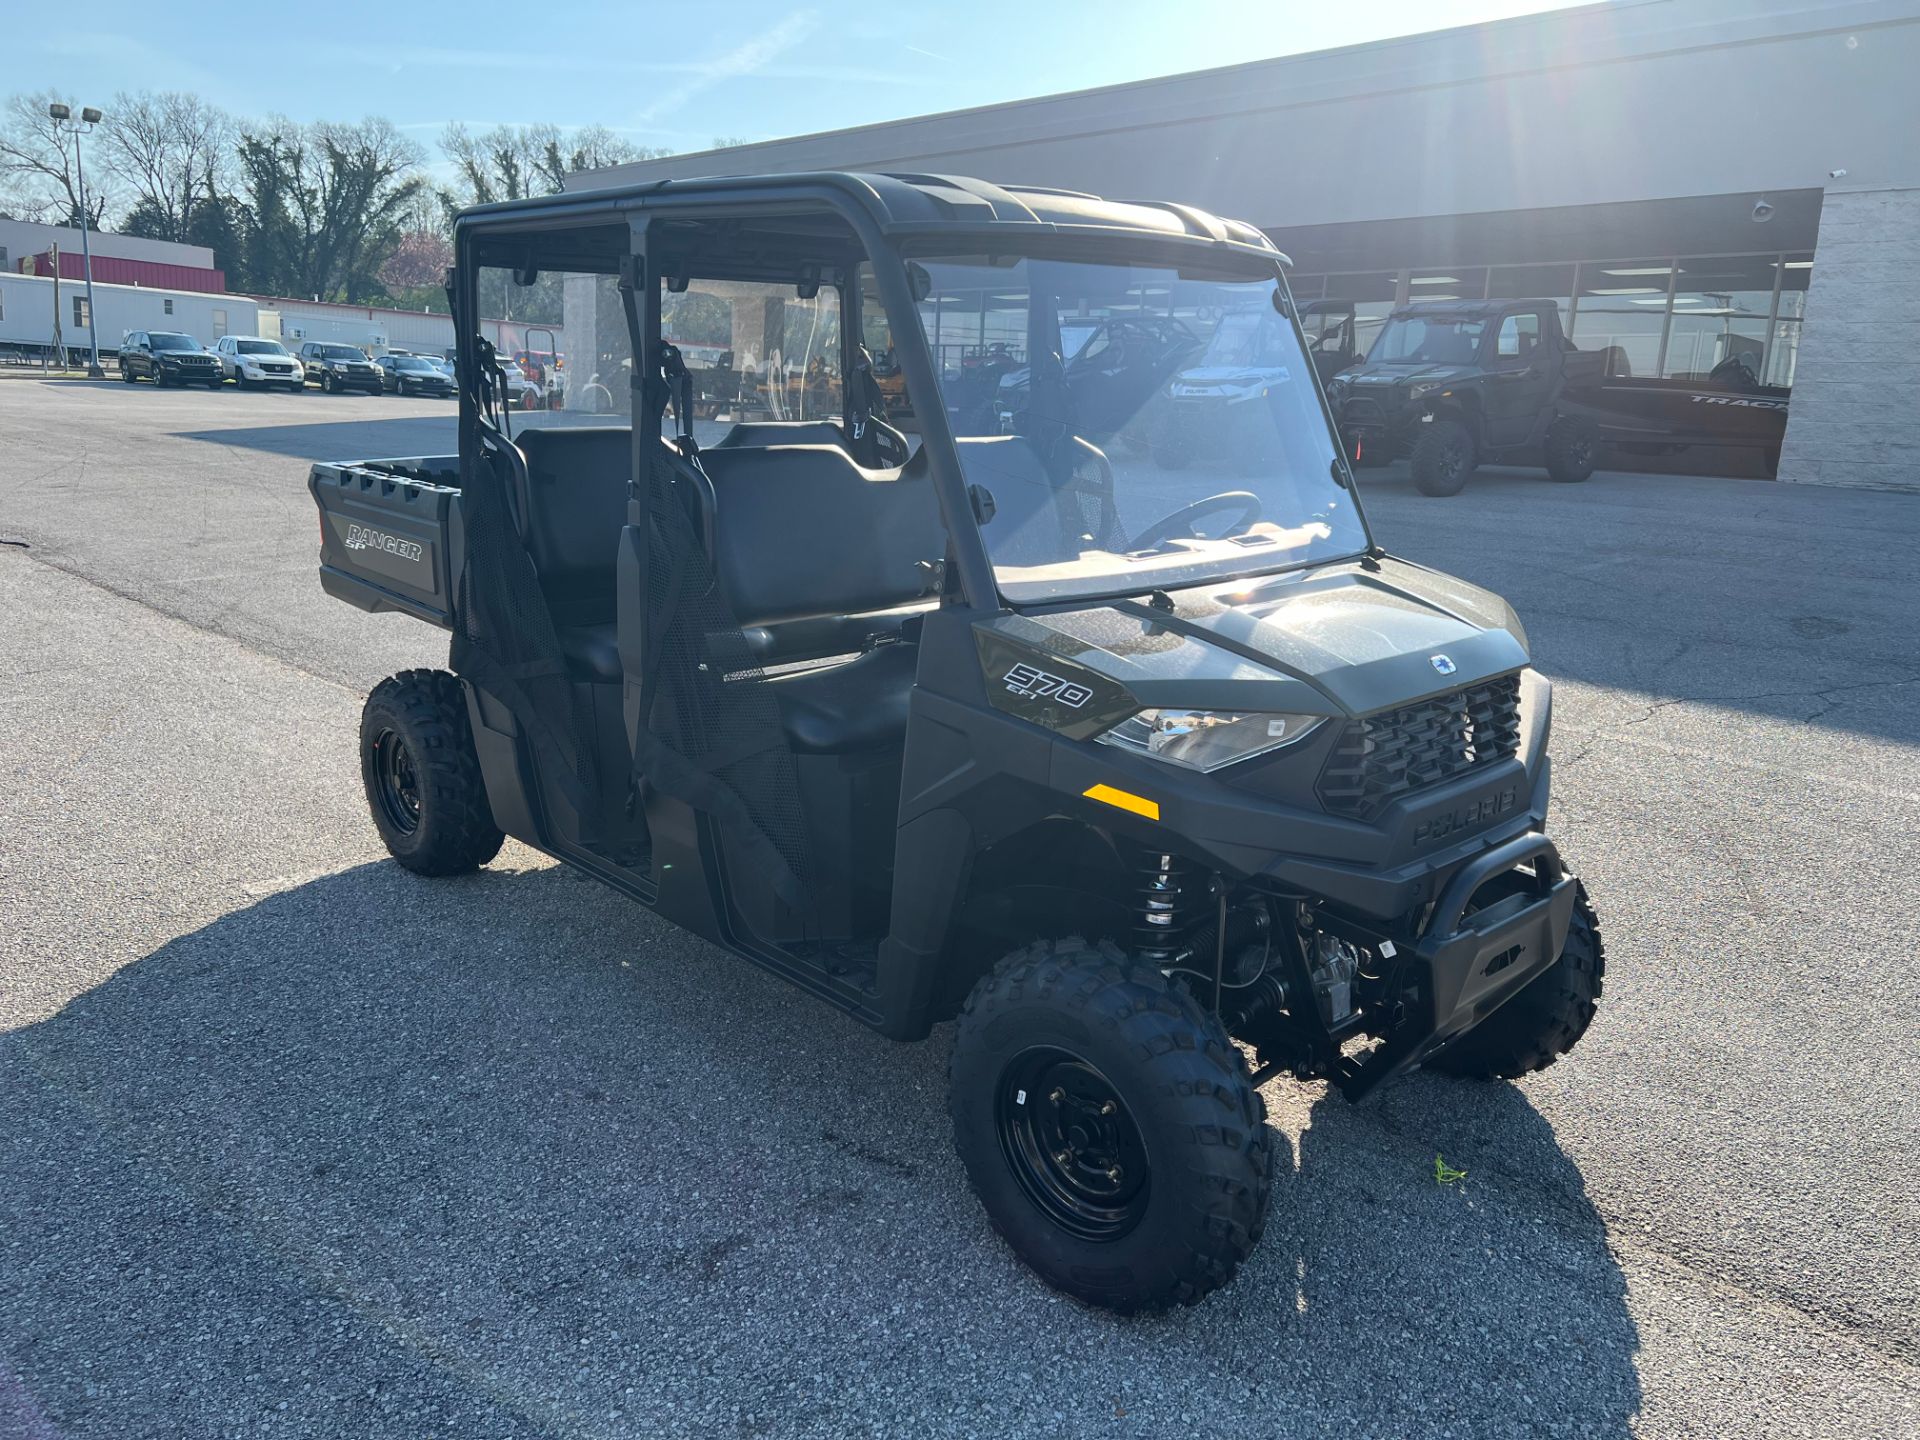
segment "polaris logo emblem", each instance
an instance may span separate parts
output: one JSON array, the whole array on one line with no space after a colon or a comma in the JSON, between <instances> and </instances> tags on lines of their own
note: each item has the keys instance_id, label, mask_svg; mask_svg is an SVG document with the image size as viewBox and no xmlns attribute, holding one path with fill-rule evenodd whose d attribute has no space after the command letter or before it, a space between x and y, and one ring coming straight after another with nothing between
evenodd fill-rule
<instances>
[{"instance_id":1,"label":"polaris logo emblem","mask_svg":"<svg viewBox=\"0 0 1920 1440\"><path fill-rule=\"evenodd\" d=\"M424 554L424 545L355 523L349 523L345 540L346 547L353 550L376 549L413 562L421 561Z\"/></svg>"},{"instance_id":2,"label":"polaris logo emblem","mask_svg":"<svg viewBox=\"0 0 1920 1440\"><path fill-rule=\"evenodd\" d=\"M1024 663L1016 663L1003 677L1006 689L1015 695L1034 700L1055 701L1074 709L1083 708L1092 697L1092 689Z\"/></svg>"},{"instance_id":3,"label":"polaris logo emblem","mask_svg":"<svg viewBox=\"0 0 1920 1440\"><path fill-rule=\"evenodd\" d=\"M1430 660L1433 667L1439 674L1446 676L1454 674L1457 669L1456 664L1444 653L1431 655Z\"/></svg>"},{"instance_id":4,"label":"polaris logo emblem","mask_svg":"<svg viewBox=\"0 0 1920 1440\"><path fill-rule=\"evenodd\" d=\"M1412 834L1412 844L1419 845L1432 843L1454 834L1492 821L1516 809L1518 801L1516 788L1509 787L1483 796L1450 812L1432 816L1417 824Z\"/></svg>"}]
</instances>

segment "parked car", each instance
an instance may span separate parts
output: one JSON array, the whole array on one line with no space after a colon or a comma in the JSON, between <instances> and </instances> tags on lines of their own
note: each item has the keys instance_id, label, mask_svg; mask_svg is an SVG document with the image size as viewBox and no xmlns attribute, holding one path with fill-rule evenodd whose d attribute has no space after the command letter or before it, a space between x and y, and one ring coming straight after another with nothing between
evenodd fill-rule
<instances>
[{"instance_id":1,"label":"parked car","mask_svg":"<svg viewBox=\"0 0 1920 1440\"><path fill-rule=\"evenodd\" d=\"M277 341L266 338L230 335L221 338L214 348L224 380L230 379L240 388L283 386L291 392L304 390L305 376L301 363Z\"/></svg>"},{"instance_id":2,"label":"parked car","mask_svg":"<svg viewBox=\"0 0 1920 1440\"><path fill-rule=\"evenodd\" d=\"M337 342L310 341L302 344L298 353L308 382L318 384L326 394L357 390L376 395L383 393L384 383L381 369L357 347Z\"/></svg>"},{"instance_id":3,"label":"parked car","mask_svg":"<svg viewBox=\"0 0 1920 1440\"><path fill-rule=\"evenodd\" d=\"M385 389L403 396L416 394L450 398L456 393L452 376L426 358L406 353L390 352L377 361L382 372Z\"/></svg>"},{"instance_id":4,"label":"parked car","mask_svg":"<svg viewBox=\"0 0 1920 1440\"><path fill-rule=\"evenodd\" d=\"M131 331L123 342L119 355L121 379L128 384L148 378L161 388L176 385L203 384L211 389L225 383L220 360L191 336L180 332Z\"/></svg>"}]
</instances>

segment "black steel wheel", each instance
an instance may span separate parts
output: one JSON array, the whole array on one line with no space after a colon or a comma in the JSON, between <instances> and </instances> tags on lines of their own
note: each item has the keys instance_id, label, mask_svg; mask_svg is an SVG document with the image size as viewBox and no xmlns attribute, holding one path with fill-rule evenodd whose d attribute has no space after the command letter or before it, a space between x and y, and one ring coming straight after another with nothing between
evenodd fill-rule
<instances>
[{"instance_id":1,"label":"black steel wheel","mask_svg":"<svg viewBox=\"0 0 1920 1440\"><path fill-rule=\"evenodd\" d=\"M1146 1209L1150 1163L1140 1132L1117 1089L1097 1068L1069 1050L1040 1045L1013 1058L1003 1073L995 1103L1003 1155L1027 1198L1065 1230L1090 1240L1115 1240L1136 1226Z\"/></svg>"},{"instance_id":2,"label":"black steel wheel","mask_svg":"<svg viewBox=\"0 0 1920 1440\"><path fill-rule=\"evenodd\" d=\"M403 736L392 728L382 728L372 741L375 776L374 800L389 827L398 833L411 835L418 829L421 811L419 776Z\"/></svg>"},{"instance_id":3,"label":"black steel wheel","mask_svg":"<svg viewBox=\"0 0 1920 1440\"><path fill-rule=\"evenodd\" d=\"M1239 1052L1215 1016L1152 965L1134 961L1113 944L1070 938L1036 943L1009 956L976 985L958 1021L950 1069L950 1105L957 1149L994 1228L1048 1284L1083 1301L1123 1313L1194 1303L1229 1281L1261 1235L1270 1197L1271 1150L1262 1103Z\"/></svg>"},{"instance_id":4,"label":"black steel wheel","mask_svg":"<svg viewBox=\"0 0 1920 1440\"><path fill-rule=\"evenodd\" d=\"M446 672L413 669L382 682L367 699L361 725L362 776L371 815L390 853L406 867L424 875L449 875L473 870L497 855L504 838L492 817L474 745L461 681Z\"/></svg>"},{"instance_id":5,"label":"black steel wheel","mask_svg":"<svg viewBox=\"0 0 1920 1440\"><path fill-rule=\"evenodd\" d=\"M1416 487L1422 494L1432 497L1447 497L1460 494L1477 463L1474 435L1465 424L1452 420L1435 420L1421 424L1410 457L1411 475Z\"/></svg>"}]
</instances>

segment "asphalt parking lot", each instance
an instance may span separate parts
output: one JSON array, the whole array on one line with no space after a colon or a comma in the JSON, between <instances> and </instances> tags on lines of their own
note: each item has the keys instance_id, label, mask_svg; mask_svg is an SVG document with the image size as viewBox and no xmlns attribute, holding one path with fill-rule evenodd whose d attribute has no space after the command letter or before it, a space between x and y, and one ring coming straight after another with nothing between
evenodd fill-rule
<instances>
[{"instance_id":1,"label":"asphalt parking lot","mask_svg":"<svg viewBox=\"0 0 1920 1440\"><path fill-rule=\"evenodd\" d=\"M409 620L362 615L319 593L308 460L445 451L453 429L445 402L188 392L0 380L0 642L7 657L0 859L0 1436L796 1435L1911 1436L1920 1432L1920 1007L1915 1006L1913 850L1920 832L1920 497L1612 473L1575 488L1489 471L1455 501L1422 500L1398 469L1362 475L1374 528L1389 549L1498 589L1518 607L1556 692L1556 831L1597 897L1611 961L1601 1019L1573 1058L1519 1085L1471 1085L1416 1073L1356 1107L1292 1083L1268 1087L1283 1169L1265 1242L1233 1287L1197 1310L1135 1322L1086 1311L1044 1289L992 1235L953 1157L943 1102L948 1035L898 1047L515 844L477 877L425 882L385 860L364 810L353 742L363 692L393 669L446 662L443 638ZM1437 1153L1468 1179L1437 1184Z\"/></svg>"}]
</instances>

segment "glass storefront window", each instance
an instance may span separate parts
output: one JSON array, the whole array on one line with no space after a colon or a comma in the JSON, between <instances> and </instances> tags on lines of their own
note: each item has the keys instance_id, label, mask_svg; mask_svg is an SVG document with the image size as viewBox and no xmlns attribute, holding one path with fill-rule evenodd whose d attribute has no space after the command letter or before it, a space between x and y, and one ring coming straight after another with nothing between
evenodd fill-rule
<instances>
[{"instance_id":1,"label":"glass storefront window","mask_svg":"<svg viewBox=\"0 0 1920 1440\"><path fill-rule=\"evenodd\" d=\"M1575 281L1575 266L1571 264L1495 266L1488 274L1487 299L1543 299L1552 301L1557 306L1563 331L1569 330Z\"/></svg>"},{"instance_id":2,"label":"glass storefront window","mask_svg":"<svg viewBox=\"0 0 1920 1440\"><path fill-rule=\"evenodd\" d=\"M1605 351L1607 357L1606 374L1619 377L1650 376L1658 374L1661 342L1665 327L1667 296L1673 277L1672 260L1641 259L1582 263L1580 268L1577 304L1573 321L1573 338L1580 349Z\"/></svg>"},{"instance_id":3,"label":"glass storefront window","mask_svg":"<svg viewBox=\"0 0 1920 1440\"><path fill-rule=\"evenodd\" d=\"M1484 298L1487 271L1480 267L1449 266L1411 271L1406 298L1411 302L1426 300L1479 300Z\"/></svg>"},{"instance_id":4,"label":"glass storefront window","mask_svg":"<svg viewBox=\"0 0 1920 1440\"><path fill-rule=\"evenodd\" d=\"M1811 254L1788 254L1780 258L1780 281L1777 314L1767 361L1767 372L1764 378L1767 385L1790 388L1794 381L1801 328L1813 258Z\"/></svg>"},{"instance_id":5,"label":"glass storefront window","mask_svg":"<svg viewBox=\"0 0 1920 1440\"><path fill-rule=\"evenodd\" d=\"M1678 263L1662 376L1669 378L1714 382L1752 389L1761 383L1773 295L1775 264L1771 256L1702 259L1682 258Z\"/></svg>"}]
</instances>

